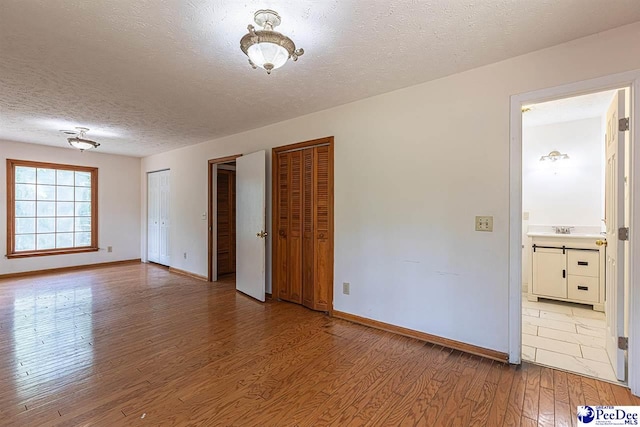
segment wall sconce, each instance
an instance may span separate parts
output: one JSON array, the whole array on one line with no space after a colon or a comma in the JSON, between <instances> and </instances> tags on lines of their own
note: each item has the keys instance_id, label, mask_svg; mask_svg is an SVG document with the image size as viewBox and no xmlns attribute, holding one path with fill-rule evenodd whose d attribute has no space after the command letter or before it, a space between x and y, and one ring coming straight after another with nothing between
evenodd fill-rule
<instances>
[{"instance_id":1,"label":"wall sconce","mask_svg":"<svg viewBox=\"0 0 640 427\"><path fill-rule=\"evenodd\" d=\"M569 159L569 155L558 152L560 151L555 150L551 152L547 155L545 155L541 156L540 161L544 161L549 160L553 162L560 160Z\"/></svg>"}]
</instances>

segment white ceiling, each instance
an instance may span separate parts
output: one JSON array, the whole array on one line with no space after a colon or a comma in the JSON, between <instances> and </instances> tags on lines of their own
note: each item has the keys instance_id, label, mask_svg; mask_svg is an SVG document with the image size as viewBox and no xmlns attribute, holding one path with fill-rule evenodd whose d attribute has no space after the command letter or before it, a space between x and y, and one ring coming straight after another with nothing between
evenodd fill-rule
<instances>
[{"instance_id":1,"label":"white ceiling","mask_svg":"<svg viewBox=\"0 0 640 427\"><path fill-rule=\"evenodd\" d=\"M600 92L551 101L526 106L531 109L523 114L523 127L530 127L571 121L597 117L603 117L606 113L616 91L614 90Z\"/></svg>"},{"instance_id":2,"label":"white ceiling","mask_svg":"<svg viewBox=\"0 0 640 427\"><path fill-rule=\"evenodd\" d=\"M638 0L369 0L266 0L262 1L184 0L1 0L0 5L0 138L64 147L66 142L58 130L83 125L93 129L87 134L102 143L100 152L144 156L228 135L455 73L640 20ZM263 70L252 70L238 47L255 10L270 7L281 13L282 25L277 28L306 50L298 62L288 64L268 76Z\"/></svg>"}]
</instances>

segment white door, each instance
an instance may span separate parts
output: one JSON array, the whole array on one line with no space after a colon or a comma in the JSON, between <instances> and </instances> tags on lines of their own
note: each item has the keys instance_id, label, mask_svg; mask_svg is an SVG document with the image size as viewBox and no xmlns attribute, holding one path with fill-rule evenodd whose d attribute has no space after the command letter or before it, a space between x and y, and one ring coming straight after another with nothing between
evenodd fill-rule
<instances>
[{"instance_id":1,"label":"white door","mask_svg":"<svg viewBox=\"0 0 640 427\"><path fill-rule=\"evenodd\" d=\"M158 173L149 173L147 187L148 194L147 207L148 211L147 226L148 230L147 231L147 261L158 262L159 260L159 242L158 238L159 234L159 218L158 214L159 184Z\"/></svg>"},{"instance_id":2,"label":"white door","mask_svg":"<svg viewBox=\"0 0 640 427\"><path fill-rule=\"evenodd\" d=\"M606 252L605 306L606 322L606 348L617 378L621 381L625 381L625 351L618 349L618 337L624 336L624 242L618 239L618 229L624 225L624 132L618 132L618 119L624 117L625 97L625 90L619 90L613 99L606 116L606 134L605 138L606 152L605 195L605 218L607 243Z\"/></svg>"},{"instance_id":3,"label":"white door","mask_svg":"<svg viewBox=\"0 0 640 427\"><path fill-rule=\"evenodd\" d=\"M266 242L265 211L266 169L266 157L264 150L236 158L236 281L236 289L260 301L265 302L265 264Z\"/></svg>"},{"instance_id":4,"label":"white door","mask_svg":"<svg viewBox=\"0 0 640 427\"><path fill-rule=\"evenodd\" d=\"M170 265L170 247L169 236L170 218L169 214L170 204L170 170L148 173L148 199L147 207L148 211L147 226L147 260L153 262L165 265Z\"/></svg>"},{"instance_id":5,"label":"white door","mask_svg":"<svg viewBox=\"0 0 640 427\"><path fill-rule=\"evenodd\" d=\"M158 242L159 240L159 255L158 263L165 265L170 265L170 242L169 238L170 226L170 171L168 170L156 173L159 175L159 200L158 207L159 229Z\"/></svg>"}]
</instances>

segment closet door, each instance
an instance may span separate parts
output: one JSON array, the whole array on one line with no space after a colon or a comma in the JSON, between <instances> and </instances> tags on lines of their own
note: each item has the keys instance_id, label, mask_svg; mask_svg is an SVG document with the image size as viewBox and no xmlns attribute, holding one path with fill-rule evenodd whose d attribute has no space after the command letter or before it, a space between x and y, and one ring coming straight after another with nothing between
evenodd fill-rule
<instances>
[{"instance_id":1,"label":"closet door","mask_svg":"<svg viewBox=\"0 0 640 427\"><path fill-rule=\"evenodd\" d=\"M276 195L277 215L274 219L276 223L275 250L273 256L275 257L274 270L274 285L278 291L277 297L284 300L290 300L290 288L288 284L287 252L287 240L289 224L289 167L290 153L281 153L277 155Z\"/></svg>"},{"instance_id":2,"label":"closet door","mask_svg":"<svg viewBox=\"0 0 640 427\"><path fill-rule=\"evenodd\" d=\"M159 178L159 202L158 206L159 216L159 233L158 237L159 245L159 263L168 266L170 265L170 173L169 169L164 171L158 172Z\"/></svg>"},{"instance_id":3,"label":"closet door","mask_svg":"<svg viewBox=\"0 0 640 427\"><path fill-rule=\"evenodd\" d=\"M304 171L304 181L303 185L304 189L303 206L303 252L302 256L303 264L303 305L311 309L315 309L314 304L314 265L315 261L314 254L315 249L314 224L315 223L314 216L314 149L310 148L303 151Z\"/></svg>"},{"instance_id":4,"label":"closet door","mask_svg":"<svg viewBox=\"0 0 640 427\"><path fill-rule=\"evenodd\" d=\"M159 181L157 173L148 173L147 191L148 193L147 207L148 211L147 226L148 227L147 234L147 261L159 262L159 242L158 238L159 234L159 212L158 208L159 200Z\"/></svg>"},{"instance_id":5,"label":"closet door","mask_svg":"<svg viewBox=\"0 0 640 427\"><path fill-rule=\"evenodd\" d=\"M330 289L333 281L332 260L332 243L331 239L333 222L332 201L331 197L332 191L330 178L332 174L330 168L331 146L313 147L313 211L314 219L313 223L314 249L314 275L313 310L329 311Z\"/></svg>"},{"instance_id":6,"label":"closet door","mask_svg":"<svg viewBox=\"0 0 640 427\"><path fill-rule=\"evenodd\" d=\"M289 177L289 223L287 241L287 247L288 251L287 258L288 281L290 292L289 297L289 301L298 303L302 303L302 262L303 250L302 246L303 216L302 207L303 203L302 196L303 182L302 151L294 151L289 154L290 158L289 162L290 166Z\"/></svg>"}]
</instances>

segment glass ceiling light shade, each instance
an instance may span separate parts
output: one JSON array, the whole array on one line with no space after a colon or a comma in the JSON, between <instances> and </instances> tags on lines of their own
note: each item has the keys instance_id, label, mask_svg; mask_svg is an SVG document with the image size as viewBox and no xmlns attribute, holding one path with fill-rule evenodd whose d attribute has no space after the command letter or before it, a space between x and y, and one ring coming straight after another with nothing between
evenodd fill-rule
<instances>
[{"instance_id":1,"label":"glass ceiling light shade","mask_svg":"<svg viewBox=\"0 0 640 427\"><path fill-rule=\"evenodd\" d=\"M556 150L553 150L555 151L551 151L548 155L545 155L541 156L540 161L544 161L549 160L553 162L560 160L569 159L569 157L566 153L564 154Z\"/></svg>"},{"instance_id":2,"label":"glass ceiling light shade","mask_svg":"<svg viewBox=\"0 0 640 427\"><path fill-rule=\"evenodd\" d=\"M100 146L100 144L94 141L85 138L86 134L89 130L88 128L80 127L76 127L76 131L62 130L62 132L68 135L77 135L73 137L67 138L68 143L73 147L78 149L82 151L89 149L96 148Z\"/></svg>"},{"instance_id":3,"label":"glass ceiling light shade","mask_svg":"<svg viewBox=\"0 0 640 427\"><path fill-rule=\"evenodd\" d=\"M262 30L256 30L251 24L247 27L249 32L241 39L240 44L241 50L248 56L250 65L255 69L258 67L265 69L269 75L272 70L282 67L290 57L293 61L297 61L298 57L304 54L304 49L296 49L295 44L291 39L272 29L281 24L281 18L275 11L269 10L260 10L255 13L254 18L255 23L263 28Z\"/></svg>"}]
</instances>

